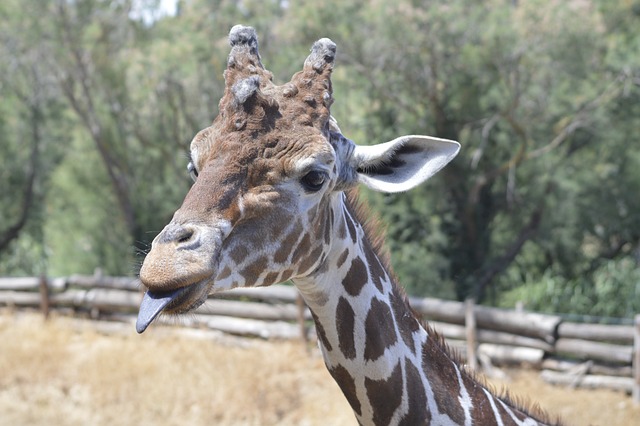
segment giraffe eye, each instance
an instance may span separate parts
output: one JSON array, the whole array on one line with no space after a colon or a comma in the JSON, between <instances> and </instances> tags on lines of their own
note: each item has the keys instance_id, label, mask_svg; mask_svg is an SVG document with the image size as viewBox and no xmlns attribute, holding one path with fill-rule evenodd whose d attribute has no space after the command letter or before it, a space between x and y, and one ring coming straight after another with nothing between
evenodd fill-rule
<instances>
[{"instance_id":1,"label":"giraffe eye","mask_svg":"<svg viewBox=\"0 0 640 426\"><path fill-rule=\"evenodd\" d=\"M190 176L194 182L196 181L198 174L198 173L193 163L194 162L189 162L187 166L187 169Z\"/></svg>"},{"instance_id":2,"label":"giraffe eye","mask_svg":"<svg viewBox=\"0 0 640 426\"><path fill-rule=\"evenodd\" d=\"M319 171L311 171L301 178L301 183L305 190L312 192L316 192L320 190L324 184L327 176L325 172Z\"/></svg>"}]
</instances>

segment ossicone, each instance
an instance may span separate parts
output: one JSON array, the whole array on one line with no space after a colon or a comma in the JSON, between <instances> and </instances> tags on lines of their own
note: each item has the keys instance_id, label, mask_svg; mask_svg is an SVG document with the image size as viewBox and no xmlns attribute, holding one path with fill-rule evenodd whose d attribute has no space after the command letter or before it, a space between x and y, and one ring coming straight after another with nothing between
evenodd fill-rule
<instances>
[{"instance_id":1,"label":"ossicone","mask_svg":"<svg viewBox=\"0 0 640 426\"><path fill-rule=\"evenodd\" d=\"M229 43L233 47L229 56L228 67L234 66L237 64L236 60L240 56L246 57L251 65L258 66L264 69L259 55L258 42L256 31L251 27L247 27L240 25L236 25L230 30L229 37Z\"/></svg>"},{"instance_id":2,"label":"ossicone","mask_svg":"<svg viewBox=\"0 0 640 426\"><path fill-rule=\"evenodd\" d=\"M322 38L314 43L311 49L311 53L305 61L304 68L310 67L318 73L322 73L326 69L331 71L334 63L336 52L336 44L331 40L327 38Z\"/></svg>"}]
</instances>

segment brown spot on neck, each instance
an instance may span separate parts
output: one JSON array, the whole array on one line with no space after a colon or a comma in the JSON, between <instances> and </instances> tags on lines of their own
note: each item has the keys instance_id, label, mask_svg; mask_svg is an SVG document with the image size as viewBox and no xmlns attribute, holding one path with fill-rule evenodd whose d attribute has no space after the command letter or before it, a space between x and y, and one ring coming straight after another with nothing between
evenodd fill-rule
<instances>
[{"instance_id":1,"label":"brown spot on neck","mask_svg":"<svg viewBox=\"0 0 640 426\"><path fill-rule=\"evenodd\" d=\"M383 282L386 278L386 274L373 248L370 244L366 238L364 244L363 242L363 247L369 268L371 280L376 286L380 292L384 292Z\"/></svg>"},{"instance_id":2,"label":"brown spot on neck","mask_svg":"<svg viewBox=\"0 0 640 426\"><path fill-rule=\"evenodd\" d=\"M326 336L326 333L319 319L313 310L310 307L310 311L316 327L316 331L319 339L321 343L327 351L332 352L333 348Z\"/></svg>"},{"instance_id":3,"label":"brown spot on neck","mask_svg":"<svg viewBox=\"0 0 640 426\"><path fill-rule=\"evenodd\" d=\"M336 325L340 350L346 359L353 359L356 357L356 353L354 337L355 323L355 313L353 309L345 298L341 297L337 305L336 312Z\"/></svg>"},{"instance_id":4,"label":"brown spot on neck","mask_svg":"<svg viewBox=\"0 0 640 426\"><path fill-rule=\"evenodd\" d=\"M344 263L346 260L349 254L349 248L345 248L344 250L339 257L337 263L336 267L337 269L341 268Z\"/></svg>"},{"instance_id":5,"label":"brown spot on neck","mask_svg":"<svg viewBox=\"0 0 640 426\"><path fill-rule=\"evenodd\" d=\"M352 262L351 266L343 281L343 285L347 292L352 296L357 296L368 281L368 274L366 266L362 259L355 257Z\"/></svg>"},{"instance_id":6,"label":"brown spot on neck","mask_svg":"<svg viewBox=\"0 0 640 426\"><path fill-rule=\"evenodd\" d=\"M365 345L364 354L365 360L376 360L384 354L385 350L397 342L397 339L392 312L388 306L377 298L372 298L371 305L365 321Z\"/></svg>"},{"instance_id":7,"label":"brown spot on neck","mask_svg":"<svg viewBox=\"0 0 640 426\"><path fill-rule=\"evenodd\" d=\"M388 379L374 380L367 378L365 380L365 387L367 392L367 396L371 404L373 411L373 421L376 426L384 426L389 425L394 414L402 402L403 385L401 364L399 360Z\"/></svg>"},{"instance_id":8,"label":"brown spot on neck","mask_svg":"<svg viewBox=\"0 0 640 426\"><path fill-rule=\"evenodd\" d=\"M408 396L408 412L401 420L399 425L406 426L410 426L422 424L429 424L431 420L431 414L427 407L427 398L425 392L424 385L422 382L419 371L407 358L405 363L406 377L406 385ZM464 424L464 421L457 423Z\"/></svg>"},{"instance_id":9,"label":"brown spot on neck","mask_svg":"<svg viewBox=\"0 0 640 426\"><path fill-rule=\"evenodd\" d=\"M262 272L266 270L269 263L269 259L265 256L261 256L246 267L245 266L243 276L244 274L246 281L245 286L250 287L254 286L257 282Z\"/></svg>"},{"instance_id":10,"label":"brown spot on neck","mask_svg":"<svg viewBox=\"0 0 640 426\"><path fill-rule=\"evenodd\" d=\"M356 390L355 380L343 366L339 365L328 370L342 391L355 413L358 415L362 415L361 404L357 397Z\"/></svg>"},{"instance_id":11,"label":"brown spot on neck","mask_svg":"<svg viewBox=\"0 0 640 426\"><path fill-rule=\"evenodd\" d=\"M414 333L420 329L420 326L418 321L413 315L407 303L397 287L394 287L392 293L389 294L390 302L395 319L402 338L405 344L415 354Z\"/></svg>"},{"instance_id":12,"label":"brown spot on neck","mask_svg":"<svg viewBox=\"0 0 640 426\"><path fill-rule=\"evenodd\" d=\"M350 209L347 209L347 214L346 212L344 216L347 226L348 234L349 234L354 244L355 243L357 242L357 233L355 224L353 219L348 211Z\"/></svg>"},{"instance_id":13,"label":"brown spot on neck","mask_svg":"<svg viewBox=\"0 0 640 426\"><path fill-rule=\"evenodd\" d=\"M432 388L439 412L443 413L447 413L456 424L464 424L465 416L459 401L460 391L460 387L458 379L458 368L437 343L434 338L429 337L423 346L422 355L422 367Z\"/></svg>"}]
</instances>

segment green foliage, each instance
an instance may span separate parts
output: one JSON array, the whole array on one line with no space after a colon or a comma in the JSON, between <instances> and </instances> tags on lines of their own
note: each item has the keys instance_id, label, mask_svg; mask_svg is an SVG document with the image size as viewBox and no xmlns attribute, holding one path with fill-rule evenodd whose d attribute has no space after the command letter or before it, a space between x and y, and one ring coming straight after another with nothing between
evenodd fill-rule
<instances>
[{"instance_id":1,"label":"green foliage","mask_svg":"<svg viewBox=\"0 0 640 426\"><path fill-rule=\"evenodd\" d=\"M71 135L71 150L56 170L51 178L51 188L47 197L47 205L48 217L44 227L45 239L47 243L48 273L54 276L63 276L79 273L90 274L99 266L105 274L122 275L129 275L135 270L131 247L133 246L132 236L128 233L121 213L117 207L117 201L111 191L103 191L109 187L109 180L100 159L90 143L81 134Z\"/></svg>"},{"instance_id":2,"label":"green foliage","mask_svg":"<svg viewBox=\"0 0 640 426\"><path fill-rule=\"evenodd\" d=\"M0 270L0 274L38 274L46 272L46 252L42 228L46 220L44 200L49 189L49 177L64 155L66 133L70 128L70 121L50 79L50 70L42 60L42 54L48 47L48 43L40 38L41 32L49 26L43 22L39 25L38 20L32 12L38 6L34 0L9 0L0 4L0 100L0 189Z\"/></svg>"},{"instance_id":3,"label":"green foliage","mask_svg":"<svg viewBox=\"0 0 640 426\"><path fill-rule=\"evenodd\" d=\"M185 169L187 147L191 137L217 114L228 50L227 33L237 22L257 27L263 60L279 84L299 69L312 41L329 36L339 45L333 80L336 101L331 110L346 135L361 144L381 143L402 134L429 134L461 141L463 148L458 158L430 182L404 195L365 194L386 225L392 260L399 278L411 293L461 299L470 295L506 306L523 299L529 308L623 316L638 312L638 264L640 256L640 155L635 150L640 117L640 2L595 0L585 2L509 1L504 0L431 2L401 1L311 2L204 0L180 1L178 14L145 22L129 17L133 1L66 1L8 0L0 4L0 146L0 237L7 235L10 225L20 222L32 170L36 170L30 208L17 236L0 254L0 274L91 272L97 266L109 273L132 273L140 255L176 209L190 185ZM152 11L157 2L145 2Z\"/></svg>"},{"instance_id":4,"label":"green foliage","mask_svg":"<svg viewBox=\"0 0 640 426\"><path fill-rule=\"evenodd\" d=\"M501 295L500 305L507 308L512 308L518 302L523 302L527 310L552 313L581 313L596 316L630 318L640 311L640 271L636 264L630 259L622 259L605 263L602 267L594 271L590 277L583 276L568 280L562 274L558 274L549 268L541 277L536 278L534 282L527 282L522 286Z\"/></svg>"}]
</instances>

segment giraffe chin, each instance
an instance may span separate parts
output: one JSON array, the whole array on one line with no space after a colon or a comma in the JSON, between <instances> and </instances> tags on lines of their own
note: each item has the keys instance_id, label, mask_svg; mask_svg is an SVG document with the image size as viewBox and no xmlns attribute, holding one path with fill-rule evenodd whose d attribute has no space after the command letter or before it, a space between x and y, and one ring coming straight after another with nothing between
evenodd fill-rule
<instances>
[{"instance_id":1,"label":"giraffe chin","mask_svg":"<svg viewBox=\"0 0 640 426\"><path fill-rule=\"evenodd\" d=\"M192 310L203 304L207 297L208 293L208 280L204 280L199 282L173 290L163 292L148 290L145 294L141 303L136 323L136 330L139 334L143 333L152 322L162 313L180 314Z\"/></svg>"}]
</instances>

